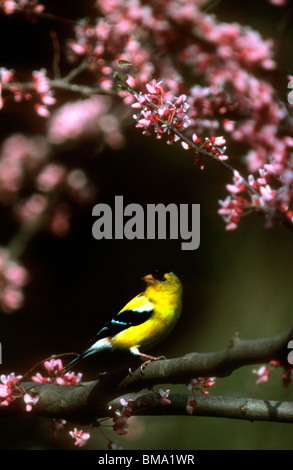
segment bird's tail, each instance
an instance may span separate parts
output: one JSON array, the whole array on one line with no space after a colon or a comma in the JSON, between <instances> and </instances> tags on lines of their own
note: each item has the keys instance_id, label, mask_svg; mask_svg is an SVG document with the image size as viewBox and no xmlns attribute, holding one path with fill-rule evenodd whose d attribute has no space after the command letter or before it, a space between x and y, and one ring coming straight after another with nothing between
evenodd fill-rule
<instances>
[{"instance_id":1,"label":"bird's tail","mask_svg":"<svg viewBox=\"0 0 293 470\"><path fill-rule=\"evenodd\" d=\"M78 364L83 360L83 356L81 355L79 356L73 360L62 369L62 375L63 375L70 371L74 367Z\"/></svg>"},{"instance_id":2,"label":"bird's tail","mask_svg":"<svg viewBox=\"0 0 293 470\"><path fill-rule=\"evenodd\" d=\"M87 357L95 353L95 350L87 349L78 356L62 369L62 375L66 374L68 372Z\"/></svg>"}]
</instances>

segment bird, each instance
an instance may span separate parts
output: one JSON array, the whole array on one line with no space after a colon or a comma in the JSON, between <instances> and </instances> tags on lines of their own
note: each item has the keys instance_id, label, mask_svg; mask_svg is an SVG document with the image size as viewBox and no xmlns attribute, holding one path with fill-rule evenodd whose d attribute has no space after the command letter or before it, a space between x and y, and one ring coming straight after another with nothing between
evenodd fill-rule
<instances>
[{"instance_id":1,"label":"bird","mask_svg":"<svg viewBox=\"0 0 293 470\"><path fill-rule=\"evenodd\" d=\"M182 285L178 277L172 272L165 273L157 270L152 274L145 275L142 279L146 284L145 291L139 294L131 300L109 321L98 332L86 348L82 351L80 355L63 368L62 375L70 371L77 365L84 360L90 357L98 358L99 354L103 353L107 351L111 352L128 353L144 361L142 365L143 369L150 362L156 360L165 358L163 356L155 357L141 352L151 348L156 345L168 336L175 326L181 314L182 306Z\"/></svg>"}]
</instances>

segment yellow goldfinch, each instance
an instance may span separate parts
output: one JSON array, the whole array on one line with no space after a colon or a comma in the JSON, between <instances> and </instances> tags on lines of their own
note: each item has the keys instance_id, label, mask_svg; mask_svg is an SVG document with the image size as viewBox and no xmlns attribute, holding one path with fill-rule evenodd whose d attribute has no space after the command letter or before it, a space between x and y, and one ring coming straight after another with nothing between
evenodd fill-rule
<instances>
[{"instance_id":1,"label":"yellow goldfinch","mask_svg":"<svg viewBox=\"0 0 293 470\"><path fill-rule=\"evenodd\" d=\"M154 275L150 274L142 278L147 284L146 290L135 297L110 321L101 329L93 339L89 347L84 350L81 355L64 367L63 373L67 372L84 359L96 354L106 351L126 351L145 360L145 364L158 358L140 352L140 349L146 350L154 346L166 337L171 332L179 318L181 313L182 301L182 286L180 281L176 275L171 272L161 275L158 271Z\"/></svg>"}]
</instances>

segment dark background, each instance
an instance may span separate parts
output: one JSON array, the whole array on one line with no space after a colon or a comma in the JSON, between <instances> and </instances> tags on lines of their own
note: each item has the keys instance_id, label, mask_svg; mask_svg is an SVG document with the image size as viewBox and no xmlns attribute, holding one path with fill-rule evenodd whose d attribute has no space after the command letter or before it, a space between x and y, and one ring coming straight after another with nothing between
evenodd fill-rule
<instances>
[{"instance_id":1,"label":"dark background","mask_svg":"<svg viewBox=\"0 0 293 470\"><path fill-rule=\"evenodd\" d=\"M144 136L133 126L127 132L127 145L120 152L106 149L98 156L91 144L67 152L61 157L65 163L86 160L85 166L99 190L95 203L102 202L114 205L115 195L123 195L125 204L134 202L145 207L150 203L199 203L201 207L201 242L198 251L181 251L181 241L121 240L96 241L92 236L92 226L95 219L91 214L91 209L75 212L69 237L58 239L45 232L40 233L31 242L23 258L24 265L30 270L31 281L25 289L26 301L22 309L10 315L0 313L0 338L2 346L2 363L0 373L23 373L39 361L53 354L81 350L99 327L144 287L141 277L159 267L167 267L178 275L184 285L184 309L176 330L152 352L172 358L192 351L209 352L225 347L236 331L243 340L274 336L292 328L292 284L293 256L292 235L283 227L265 230L263 217L255 215L245 218L235 232L226 232L223 221L217 214L218 200L226 196L225 184L230 182L230 174L217 163L208 164L203 172L193 164L193 158L178 145L168 146L163 142ZM125 449L292 449L292 431L288 424L245 422L215 418L186 417L132 418L128 436L120 437L106 430ZM8 44L0 52L1 66L19 69L25 78L31 69L46 67L52 54L48 23L44 20L32 25L17 14L9 17L0 14L0 43ZM73 448L73 442L68 436L69 426L56 442L51 436L49 420L28 417L4 419L0 423L1 449L44 449ZM222 21L247 24L259 30L264 37L274 37L278 34L285 10L271 7L267 2L224 0L215 11ZM293 391L282 388L280 370L274 371L268 384L258 387L250 366L236 371L230 378L218 379L210 394L278 400L290 400ZM9 106L1 116L0 134L2 139L13 132L41 133L45 131L45 122L35 116L28 103ZM74 19L95 14L90 2L48 1L44 3L50 12ZM278 52L279 70L272 79L281 84L291 63L292 31L287 34ZM9 241L16 228L7 208L0 208L0 242L3 246ZM106 442L97 429L85 449L105 449ZM67 36L69 29L63 25L55 25L57 34ZM94 371L84 367L85 378L94 378ZM188 392L185 386L170 386L172 391ZM287 91L282 84L278 92L285 100Z\"/></svg>"}]
</instances>

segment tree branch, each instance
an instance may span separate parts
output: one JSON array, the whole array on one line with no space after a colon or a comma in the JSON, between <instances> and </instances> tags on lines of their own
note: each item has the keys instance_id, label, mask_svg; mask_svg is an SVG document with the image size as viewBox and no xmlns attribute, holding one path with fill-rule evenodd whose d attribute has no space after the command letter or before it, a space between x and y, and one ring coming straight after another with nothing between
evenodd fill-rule
<instances>
[{"instance_id":1,"label":"tree branch","mask_svg":"<svg viewBox=\"0 0 293 470\"><path fill-rule=\"evenodd\" d=\"M264 421L293 423L293 402L264 400L247 398L226 397L226 396L205 395L196 397L197 404L193 412L194 416L229 418L253 421ZM186 406L193 397L192 395L184 394L174 394L170 393L168 397L172 404L163 406L156 394L148 394L131 394L123 396L126 401L135 399L136 403L133 411L135 415L158 415L162 416L177 415L187 415ZM109 405L111 413L120 408L121 406L119 399L114 399Z\"/></svg>"},{"instance_id":2,"label":"tree branch","mask_svg":"<svg viewBox=\"0 0 293 470\"><path fill-rule=\"evenodd\" d=\"M120 397L115 398L101 407L96 392L93 393L96 384L88 381L88 383L72 387L67 387L55 385L35 385L30 388L30 392L37 391L40 395L40 400L33 408L31 413L38 416L67 420L84 425L93 424L97 418L108 417L114 417L115 411L121 408ZM197 404L193 412L194 416L214 417L255 421L263 421L289 423L293 423L293 402L277 401L210 395L198 395L196 399ZM192 394L169 394L170 405L162 405L156 393L131 393L122 396L127 401L134 401L133 416L172 416L177 415L188 416L186 408L190 400L195 400ZM14 416L18 414L26 414L24 403L20 399L7 407L0 408L0 414L6 416Z\"/></svg>"},{"instance_id":3,"label":"tree branch","mask_svg":"<svg viewBox=\"0 0 293 470\"><path fill-rule=\"evenodd\" d=\"M193 395L170 394L171 405L164 407L155 393L137 393L146 388L150 388L157 384L183 384L196 377L225 377L238 368L247 365L263 363L267 363L273 359L278 360L285 366L289 365L287 361L289 351L288 346L289 341L293 339L293 330L276 337L265 339L233 341L229 346L217 352L207 353L192 353L179 358L152 362L143 370L139 367L132 374L127 370L122 370L109 374L101 374L98 380L79 384L75 386L66 386L54 384L40 384L33 382L21 382L22 387L32 395L39 395L39 400L30 413L40 416L59 418L82 423L93 423L96 418L111 416L120 405L121 395L127 400L135 401L134 413L146 415L169 415L186 414L186 406ZM238 419L293 422L293 403L285 402L278 402L240 398L209 396L198 396L194 414L202 416L228 417ZM7 407L0 407L0 415L9 416L26 413L23 400L17 399Z\"/></svg>"},{"instance_id":4,"label":"tree branch","mask_svg":"<svg viewBox=\"0 0 293 470\"><path fill-rule=\"evenodd\" d=\"M142 375L139 368L131 375L127 375L118 385L119 389L125 393L147 387L151 387L156 384L169 383L175 384L184 383L195 377L224 377L230 374L239 367L247 365L266 363L273 359L279 360L282 364L287 364L288 348L288 343L293 337L293 330L272 338L252 340L241 340L231 344L225 348L219 351L210 353L191 353L179 358L155 362L150 363L145 369Z\"/></svg>"},{"instance_id":5,"label":"tree branch","mask_svg":"<svg viewBox=\"0 0 293 470\"><path fill-rule=\"evenodd\" d=\"M105 89L93 86L93 87L86 85L68 82L71 77L67 78L66 76L65 78L55 79L49 79L48 82L52 89L70 91L68 92L77 93L86 97L94 95L106 95L117 96L117 92L114 90L105 90ZM23 91L35 91L35 82L29 81L31 82L11 82L3 84L3 90L9 91L13 93L15 89ZM74 68L73 72L76 70ZM74 75L72 72L72 77Z\"/></svg>"}]
</instances>

